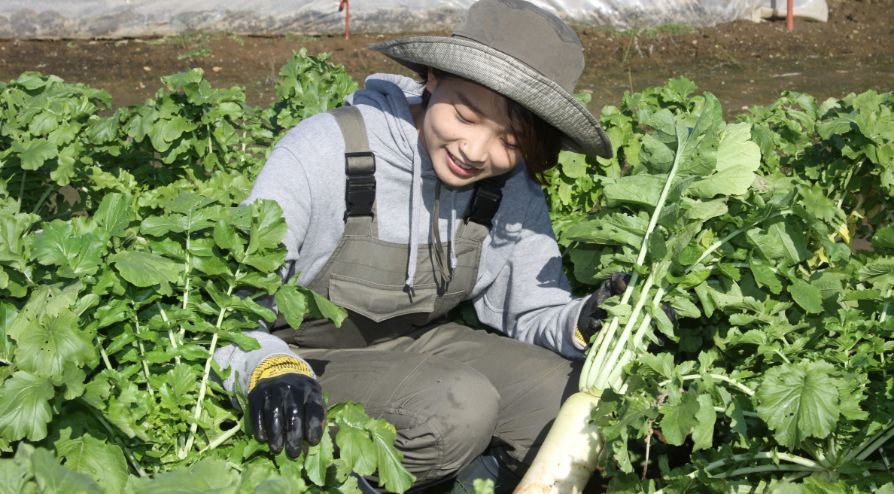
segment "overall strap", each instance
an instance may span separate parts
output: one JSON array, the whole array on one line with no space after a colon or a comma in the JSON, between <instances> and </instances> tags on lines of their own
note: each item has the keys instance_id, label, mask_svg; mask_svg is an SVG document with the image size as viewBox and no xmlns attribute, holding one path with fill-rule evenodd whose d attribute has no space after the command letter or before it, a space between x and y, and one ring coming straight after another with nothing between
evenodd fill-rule
<instances>
[{"instance_id":1,"label":"overall strap","mask_svg":"<svg viewBox=\"0 0 894 494\"><path fill-rule=\"evenodd\" d=\"M506 179L506 175L501 175L482 180L476 184L474 192L467 211L464 217L466 222L471 221L479 224L485 227L489 230L492 226L492 220L498 209L502 199L502 188Z\"/></svg>"},{"instance_id":2,"label":"overall strap","mask_svg":"<svg viewBox=\"0 0 894 494\"><path fill-rule=\"evenodd\" d=\"M365 216L370 218L374 217L374 209L376 186L374 173L376 168L375 157L370 149L365 125L360 112L355 106L343 106L330 111L334 117L342 133L345 143L345 170L346 176L345 199L345 222L351 217Z\"/></svg>"}]
</instances>

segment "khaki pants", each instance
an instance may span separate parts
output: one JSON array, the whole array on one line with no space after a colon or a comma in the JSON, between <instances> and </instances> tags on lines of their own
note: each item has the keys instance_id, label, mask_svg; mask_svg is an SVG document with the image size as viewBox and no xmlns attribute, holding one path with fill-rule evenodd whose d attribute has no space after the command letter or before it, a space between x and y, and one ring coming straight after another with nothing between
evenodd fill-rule
<instances>
[{"instance_id":1,"label":"khaki pants","mask_svg":"<svg viewBox=\"0 0 894 494\"><path fill-rule=\"evenodd\" d=\"M403 464L417 477L417 483L427 483L452 475L492 445L509 467L521 474L533 459L565 397L576 391L581 363L570 361L546 349L454 323L448 323L366 348L346 349L296 349L310 364L318 375L324 392L329 394L330 403L353 401L363 403L370 416L386 419L397 427L397 446L404 456Z\"/></svg>"}]
</instances>

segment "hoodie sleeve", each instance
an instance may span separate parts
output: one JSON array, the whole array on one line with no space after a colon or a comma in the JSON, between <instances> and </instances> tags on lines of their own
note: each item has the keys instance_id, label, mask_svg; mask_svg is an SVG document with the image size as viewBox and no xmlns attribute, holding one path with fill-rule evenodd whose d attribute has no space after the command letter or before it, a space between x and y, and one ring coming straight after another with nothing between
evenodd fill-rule
<instances>
[{"instance_id":1,"label":"hoodie sleeve","mask_svg":"<svg viewBox=\"0 0 894 494\"><path fill-rule=\"evenodd\" d=\"M288 147L280 145L274 149L257 178L246 204L261 199L271 199L276 201L282 209L287 225L287 232L283 242L287 249L286 262L283 274L284 278L290 276L309 226L313 198L304 167ZM245 351L233 344L223 346L215 352L214 358L222 370L230 370L223 382L224 388L229 392L243 397L247 395L250 376L259 363L274 355L286 355L300 359L283 340L271 334L263 323L261 328L255 331L245 332L260 344L260 348L250 351Z\"/></svg>"},{"instance_id":2,"label":"hoodie sleeve","mask_svg":"<svg viewBox=\"0 0 894 494\"><path fill-rule=\"evenodd\" d=\"M510 209L525 203L523 217L514 223L510 221L495 222L492 243L500 246L490 248L490 259L483 257L482 263L485 270L499 257L502 262L489 268L495 271L493 282L473 298L477 315L482 322L501 331L511 337L550 349L568 358L581 359L584 354L573 340L579 314L585 300L572 297L569 283L564 273L561 254L554 234L545 201L539 189L531 190L536 186L530 181L525 201L507 205ZM500 250L508 251L506 258L496 253Z\"/></svg>"}]
</instances>

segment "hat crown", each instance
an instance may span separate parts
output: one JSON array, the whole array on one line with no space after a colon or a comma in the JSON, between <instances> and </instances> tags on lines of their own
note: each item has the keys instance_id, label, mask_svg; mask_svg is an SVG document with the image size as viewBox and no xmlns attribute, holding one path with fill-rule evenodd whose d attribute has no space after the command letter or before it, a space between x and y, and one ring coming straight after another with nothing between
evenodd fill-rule
<instances>
[{"instance_id":1,"label":"hat crown","mask_svg":"<svg viewBox=\"0 0 894 494\"><path fill-rule=\"evenodd\" d=\"M568 92L572 93L585 65L582 45L574 30L555 15L523 0L480 0L470 7L464 20L454 31L453 36L469 39L493 48L522 62L558 84Z\"/></svg>"}]
</instances>

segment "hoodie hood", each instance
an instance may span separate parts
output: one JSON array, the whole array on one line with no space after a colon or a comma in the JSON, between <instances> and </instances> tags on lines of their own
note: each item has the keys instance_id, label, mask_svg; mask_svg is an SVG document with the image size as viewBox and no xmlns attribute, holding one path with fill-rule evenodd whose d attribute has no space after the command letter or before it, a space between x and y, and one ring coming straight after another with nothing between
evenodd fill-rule
<instances>
[{"instance_id":1,"label":"hoodie hood","mask_svg":"<svg viewBox=\"0 0 894 494\"><path fill-rule=\"evenodd\" d=\"M367 105L378 109L385 121L391 147L390 151L402 154L407 160L402 162L398 160L392 161L398 166L407 163L406 170L411 171L418 163L421 151L418 134L409 105L420 104L424 86L407 77L390 74L374 74L367 77L363 88L348 96L344 102L353 106Z\"/></svg>"},{"instance_id":2,"label":"hoodie hood","mask_svg":"<svg viewBox=\"0 0 894 494\"><path fill-rule=\"evenodd\" d=\"M408 257L406 285L410 290L414 287L420 240L421 216L425 206L423 196L423 178L435 181L434 205L432 209L430 242L434 241L439 252L443 251L438 230L438 219L441 203L441 185L434 171L430 157L425 149L415 125L410 105L421 103L424 86L408 77L390 74L373 74L366 79L364 87L346 98L347 103L356 106L367 105L379 109L385 120L392 153L400 153L404 159L390 162L411 174L410 187ZM442 275L449 276L456 265L455 249L456 217L456 193L449 188L443 187L447 192L445 200L449 210L447 214L448 266L443 266ZM441 258L437 255L437 261L441 263Z\"/></svg>"}]
</instances>

